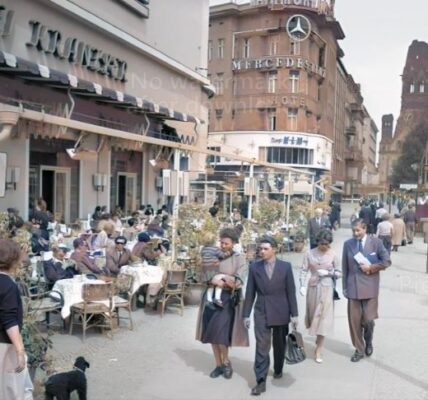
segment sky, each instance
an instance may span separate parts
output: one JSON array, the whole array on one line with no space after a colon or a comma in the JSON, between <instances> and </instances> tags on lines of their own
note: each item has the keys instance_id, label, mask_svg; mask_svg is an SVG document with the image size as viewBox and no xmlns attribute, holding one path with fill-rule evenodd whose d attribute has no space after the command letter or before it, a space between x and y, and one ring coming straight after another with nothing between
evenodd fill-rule
<instances>
[{"instance_id":1,"label":"sky","mask_svg":"<svg viewBox=\"0 0 428 400\"><path fill-rule=\"evenodd\" d=\"M353 77L356 82L361 84L361 88L366 108L380 130L382 115L392 113L396 121L399 115L401 104L401 76L405 64L408 48L413 40L428 41L428 25L426 18L428 11L428 0L336 0L335 16L341 25L346 37L339 42L345 54L343 61L347 70ZM228 2L223 0L210 0L211 5Z\"/></svg>"}]
</instances>

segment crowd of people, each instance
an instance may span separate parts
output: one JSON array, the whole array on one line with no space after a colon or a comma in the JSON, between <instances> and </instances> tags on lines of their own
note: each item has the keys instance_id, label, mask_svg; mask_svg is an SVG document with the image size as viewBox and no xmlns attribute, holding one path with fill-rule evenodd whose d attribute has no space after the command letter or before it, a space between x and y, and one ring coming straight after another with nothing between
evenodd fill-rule
<instances>
[{"instance_id":1,"label":"crowd of people","mask_svg":"<svg viewBox=\"0 0 428 400\"><path fill-rule=\"evenodd\" d=\"M406 206L392 220L381 202L375 206L366 202L352 215L352 238L344 243L341 263L331 247L334 230L340 226L340 204L333 201L327 209L315 209L315 216L308 221L309 249L304 255L301 263L297 290L291 264L277 257L278 242L271 236L259 237L257 257L247 266L246 255L236 249L240 234L241 219L237 211L232 214L231 227L221 229L218 240L211 233L204 236L201 251L201 261L206 288L199 309L197 321L196 338L203 343L211 344L215 363L210 378L222 376L228 380L233 376L233 369L229 356L229 348L235 346L249 346L248 331L252 324L249 316L253 315L256 344L254 370L256 383L250 393L256 396L265 392L270 365L270 351L273 346L273 379L282 379L289 324L294 332L298 329L299 315L296 293L306 297L304 324L310 335L315 337L314 362L323 363L323 348L325 337L332 333L334 322L334 300L338 299L337 281L342 280L342 292L348 303L348 319L351 341L355 349L349 360L356 362L373 354L374 321L378 316L378 304L380 272L391 265L390 252L403 244L402 240L412 244L416 219L412 202ZM155 212L151 206L142 206L125 221L119 207L110 214L102 207L96 207L91 218L89 230L76 229L71 256L67 258L68 249L61 246L61 236L43 202L39 201L38 206L27 223L21 221L17 210L9 210L8 238L0 241L0 365L13 366L17 375L25 371L25 354L20 333L22 315L19 292L12 278L13 272L22 261L22 254L52 250L52 258L44 262L44 275L49 282L72 277L76 274L117 276L122 266L138 260L153 263L162 252L166 252L167 242L158 241L153 247L153 237L163 238L169 226L169 217L166 206ZM105 265L99 266L92 256L98 252L105 256ZM22 230L31 226L27 236L28 243L21 243ZM4 393L11 390L10 383L4 381L1 386ZM23 374L21 388L29 387L28 378ZM216 216L215 204L210 210L212 217ZM127 247L128 242L135 242L132 248ZM34 234L38 238L37 244L33 243ZM52 237L57 242L52 247Z\"/></svg>"}]
</instances>

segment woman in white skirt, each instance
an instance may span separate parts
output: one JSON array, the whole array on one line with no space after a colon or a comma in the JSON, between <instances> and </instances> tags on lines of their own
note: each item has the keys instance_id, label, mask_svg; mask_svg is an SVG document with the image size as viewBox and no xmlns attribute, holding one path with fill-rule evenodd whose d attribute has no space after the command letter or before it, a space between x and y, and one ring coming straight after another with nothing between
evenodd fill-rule
<instances>
[{"instance_id":1,"label":"woman in white skirt","mask_svg":"<svg viewBox=\"0 0 428 400\"><path fill-rule=\"evenodd\" d=\"M338 260L336 254L330 247L333 239L332 232L327 229L322 229L317 236L317 247L307 252L304 257L300 274L300 294L306 297L306 308L305 323L310 335L316 336L315 361L322 364L322 348L325 336L332 333L334 318L334 304L333 297L335 280L341 276ZM310 277L307 283L307 278L308 272L310 272Z\"/></svg>"}]
</instances>

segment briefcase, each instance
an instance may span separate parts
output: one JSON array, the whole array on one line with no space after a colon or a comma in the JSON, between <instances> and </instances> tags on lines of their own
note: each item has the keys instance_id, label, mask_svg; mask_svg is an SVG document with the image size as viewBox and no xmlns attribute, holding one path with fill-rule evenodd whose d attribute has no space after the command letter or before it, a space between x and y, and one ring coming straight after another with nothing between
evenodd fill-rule
<instances>
[{"instance_id":1,"label":"briefcase","mask_svg":"<svg viewBox=\"0 0 428 400\"><path fill-rule=\"evenodd\" d=\"M301 333L296 331L292 331L287 337L287 343L285 359L287 364L296 364L301 362L305 360L306 356L304 348L304 344L303 339Z\"/></svg>"}]
</instances>

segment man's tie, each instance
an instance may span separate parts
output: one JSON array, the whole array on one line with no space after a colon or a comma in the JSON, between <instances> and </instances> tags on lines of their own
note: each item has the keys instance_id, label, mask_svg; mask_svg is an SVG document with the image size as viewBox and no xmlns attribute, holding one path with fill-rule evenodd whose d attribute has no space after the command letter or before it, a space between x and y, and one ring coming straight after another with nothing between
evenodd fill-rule
<instances>
[{"instance_id":1,"label":"man's tie","mask_svg":"<svg viewBox=\"0 0 428 400\"><path fill-rule=\"evenodd\" d=\"M363 249L362 240L361 238L359 241L358 239L358 248L359 252L363 253Z\"/></svg>"}]
</instances>

